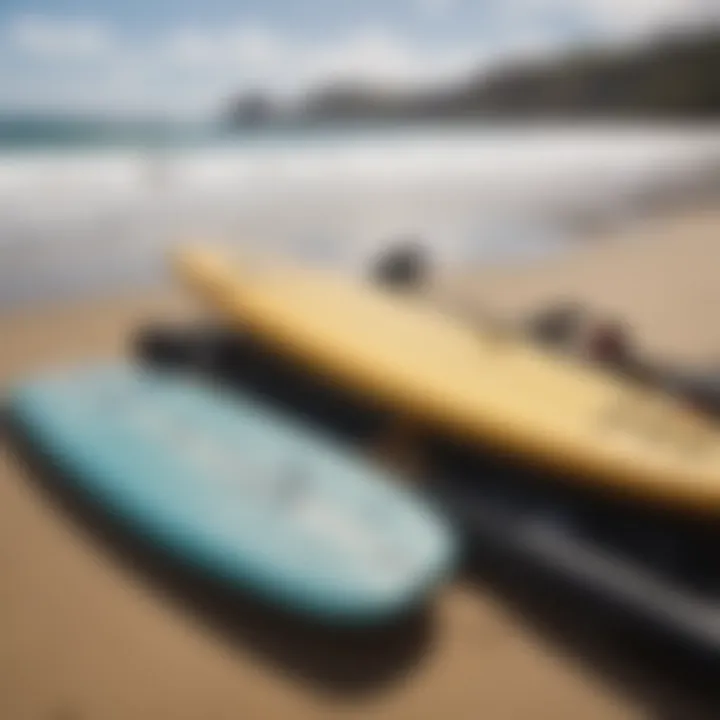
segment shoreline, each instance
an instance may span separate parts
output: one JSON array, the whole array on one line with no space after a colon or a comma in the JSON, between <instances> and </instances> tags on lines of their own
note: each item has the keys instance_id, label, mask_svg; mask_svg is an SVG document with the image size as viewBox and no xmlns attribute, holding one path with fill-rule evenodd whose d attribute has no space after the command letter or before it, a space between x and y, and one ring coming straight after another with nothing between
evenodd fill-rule
<instances>
[{"instance_id":1,"label":"shoreline","mask_svg":"<svg viewBox=\"0 0 720 720\"><path fill-rule=\"evenodd\" d=\"M545 128L534 130L478 133L472 137L420 135L374 141L368 144L345 142L325 146L305 145L225 152L204 147L195 153L165 157L160 166L144 157L71 156L51 161L17 159L0 168L0 304L19 307L41 295L64 302L79 287L88 298L94 289L120 291L129 283L146 285L161 279L159 255L183 237L213 235L239 245L247 241L358 273L379 245L396 236L411 234L423 237L440 264L532 262L536 256L554 255L579 242L588 242L648 214L675 209L720 185L720 127L705 133L654 129L627 131Z\"/></svg>"}]
</instances>

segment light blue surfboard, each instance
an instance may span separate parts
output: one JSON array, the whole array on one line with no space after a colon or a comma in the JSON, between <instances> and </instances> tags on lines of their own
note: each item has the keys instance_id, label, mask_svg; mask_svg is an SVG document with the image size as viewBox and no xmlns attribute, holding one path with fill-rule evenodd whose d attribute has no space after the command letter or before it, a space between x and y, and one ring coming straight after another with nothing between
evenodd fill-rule
<instances>
[{"instance_id":1,"label":"light blue surfboard","mask_svg":"<svg viewBox=\"0 0 720 720\"><path fill-rule=\"evenodd\" d=\"M5 409L32 445L62 469L64 478L163 550L229 584L250 591L269 602L330 622L367 623L383 620L422 602L450 574L456 546L448 528L425 502L340 446L249 398L194 378L122 365L82 368L34 380L15 388Z\"/></svg>"}]
</instances>

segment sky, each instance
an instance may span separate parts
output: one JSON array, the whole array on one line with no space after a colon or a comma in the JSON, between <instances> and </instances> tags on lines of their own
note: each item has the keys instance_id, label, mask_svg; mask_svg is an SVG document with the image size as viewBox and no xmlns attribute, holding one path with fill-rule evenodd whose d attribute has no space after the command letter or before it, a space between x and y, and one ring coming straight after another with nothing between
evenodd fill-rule
<instances>
[{"instance_id":1,"label":"sky","mask_svg":"<svg viewBox=\"0 0 720 720\"><path fill-rule=\"evenodd\" d=\"M286 98L328 80L347 79L405 86L436 84L489 67L506 57L537 57L582 44L636 42L671 28L693 26L720 18L720 0L24 0L0 0L0 111L61 111L140 115L199 117L216 112L228 97L248 89L263 88Z\"/></svg>"}]
</instances>

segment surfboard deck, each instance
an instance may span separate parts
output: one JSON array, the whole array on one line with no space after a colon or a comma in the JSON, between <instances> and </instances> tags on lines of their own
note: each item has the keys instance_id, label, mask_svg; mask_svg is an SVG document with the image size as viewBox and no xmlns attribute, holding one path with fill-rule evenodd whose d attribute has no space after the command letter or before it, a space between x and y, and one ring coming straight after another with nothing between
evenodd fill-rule
<instances>
[{"instance_id":1,"label":"surfboard deck","mask_svg":"<svg viewBox=\"0 0 720 720\"><path fill-rule=\"evenodd\" d=\"M11 392L5 407L10 420L37 451L52 459L77 490L120 519L128 530L148 538L157 548L230 586L250 591L268 602L328 623L361 624L383 621L422 603L451 572L456 547L450 530L428 504L388 481L382 473L328 440L251 399L195 377L121 364L66 370L21 384Z\"/></svg>"},{"instance_id":2,"label":"surfboard deck","mask_svg":"<svg viewBox=\"0 0 720 720\"><path fill-rule=\"evenodd\" d=\"M230 323L343 387L388 407L408 421L496 451L514 454L533 467L541 467L576 483L599 487L645 499L713 513L720 509L720 425L667 394L542 349L493 328L473 328L425 303L326 272L279 263L243 261L220 249L185 249L174 257L178 274Z\"/></svg>"}]
</instances>

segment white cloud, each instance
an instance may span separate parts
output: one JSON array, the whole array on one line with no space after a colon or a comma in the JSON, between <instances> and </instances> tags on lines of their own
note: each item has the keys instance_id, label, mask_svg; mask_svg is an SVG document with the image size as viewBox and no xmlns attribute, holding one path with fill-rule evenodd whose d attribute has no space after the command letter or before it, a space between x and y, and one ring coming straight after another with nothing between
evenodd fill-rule
<instances>
[{"instance_id":1,"label":"white cloud","mask_svg":"<svg viewBox=\"0 0 720 720\"><path fill-rule=\"evenodd\" d=\"M382 27L370 27L330 39L323 43L312 43L278 35L266 28L241 26L202 33L195 30L179 30L166 37L161 46L159 58L166 64L194 72L221 73L235 77L238 85L261 83L279 91L294 91L324 80L341 78L351 80L380 82L389 84L431 82L468 70L477 62L480 53L476 47L450 48L431 51L406 37Z\"/></svg>"},{"instance_id":2,"label":"white cloud","mask_svg":"<svg viewBox=\"0 0 720 720\"><path fill-rule=\"evenodd\" d=\"M104 24L91 20L63 20L37 15L26 15L16 18L7 29L7 34L11 43L21 52L54 58L71 57L89 57L104 53L112 47L112 40L110 32Z\"/></svg>"},{"instance_id":3,"label":"white cloud","mask_svg":"<svg viewBox=\"0 0 720 720\"><path fill-rule=\"evenodd\" d=\"M469 70L480 61L481 49L474 47L454 47L430 50L386 29L380 28L369 28L357 32L346 38L338 38L336 42L317 48L310 47L301 61L304 83L321 81L328 78L339 78L380 83L410 85L438 82Z\"/></svg>"},{"instance_id":4,"label":"white cloud","mask_svg":"<svg viewBox=\"0 0 720 720\"><path fill-rule=\"evenodd\" d=\"M585 8L591 18L607 32L621 34L640 35L677 27L695 26L708 17L711 4L705 0L622 0L581 0L580 6Z\"/></svg>"},{"instance_id":5,"label":"white cloud","mask_svg":"<svg viewBox=\"0 0 720 720\"><path fill-rule=\"evenodd\" d=\"M213 111L227 94L253 87L263 87L289 96L322 81L340 79L402 85L437 82L457 75L475 66L481 53L475 46L430 49L418 40L383 27L368 27L316 42L276 32L266 27L241 22L215 28L173 27L144 43L134 42L98 22L61 22L38 16L24 16L4 28L15 53L2 50L6 75L11 64L24 79L9 86L0 84L0 104L42 106L43 102L58 104L64 95L67 105L76 109L138 109L178 111ZM33 57L32 71L22 65L22 57Z\"/></svg>"},{"instance_id":6,"label":"white cloud","mask_svg":"<svg viewBox=\"0 0 720 720\"><path fill-rule=\"evenodd\" d=\"M422 15L433 19L438 19L450 15L457 7L459 0L416 0L417 8Z\"/></svg>"},{"instance_id":7,"label":"white cloud","mask_svg":"<svg viewBox=\"0 0 720 720\"><path fill-rule=\"evenodd\" d=\"M550 18L568 17L579 20L600 38L612 41L620 41L638 39L668 30L698 27L713 17L720 20L720 4L714 0L513 0L503 4L501 12L507 24L519 28L537 25Z\"/></svg>"},{"instance_id":8,"label":"white cloud","mask_svg":"<svg viewBox=\"0 0 720 720\"><path fill-rule=\"evenodd\" d=\"M93 109L182 112L212 111L228 94L252 87L264 87L290 96L312 85L332 79L360 80L393 85L434 84L460 76L504 56L539 57L557 51L568 43L568 35L555 27L553 17L576 17L602 41L637 39L655 31L706 18L714 5L704 0L496 0L503 31L485 46L477 41L431 44L418 37L382 26L360 28L314 41L257 24L236 22L217 27L172 27L146 40L130 39L117 29L93 20L64 20L38 15L19 16L0 31L8 41L0 45L0 102L3 106L62 104L75 109ZM445 12L458 9L460 0L410 0L426 12Z\"/></svg>"},{"instance_id":9,"label":"white cloud","mask_svg":"<svg viewBox=\"0 0 720 720\"><path fill-rule=\"evenodd\" d=\"M193 28L183 28L171 31L159 41L160 58L172 64L189 67L205 67L243 63L266 66L274 64L288 49L287 44L274 34L263 27L243 25L226 27L218 30L201 30Z\"/></svg>"}]
</instances>

